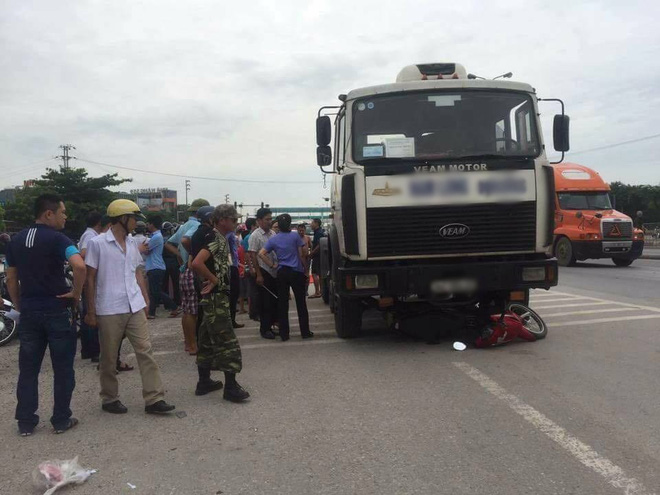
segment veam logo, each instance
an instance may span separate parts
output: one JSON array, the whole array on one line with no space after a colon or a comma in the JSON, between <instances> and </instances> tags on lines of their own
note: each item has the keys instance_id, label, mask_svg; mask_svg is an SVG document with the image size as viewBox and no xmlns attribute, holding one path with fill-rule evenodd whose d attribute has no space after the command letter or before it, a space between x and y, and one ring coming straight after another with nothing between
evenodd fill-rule
<instances>
[{"instance_id":1,"label":"veam logo","mask_svg":"<svg viewBox=\"0 0 660 495\"><path fill-rule=\"evenodd\" d=\"M442 238L449 239L457 239L465 237L470 234L470 228L464 224L456 223L451 223L453 224L448 224L440 228L439 233Z\"/></svg>"},{"instance_id":2,"label":"veam logo","mask_svg":"<svg viewBox=\"0 0 660 495\"><path fill-rule=\"evenodd\" d=\"M390 188L388 183L386 181L385 188L376 189L375 188L371 195L380 196L391 196L401 194L401 189L397 188Z\"/></svg>"}]
</instances>

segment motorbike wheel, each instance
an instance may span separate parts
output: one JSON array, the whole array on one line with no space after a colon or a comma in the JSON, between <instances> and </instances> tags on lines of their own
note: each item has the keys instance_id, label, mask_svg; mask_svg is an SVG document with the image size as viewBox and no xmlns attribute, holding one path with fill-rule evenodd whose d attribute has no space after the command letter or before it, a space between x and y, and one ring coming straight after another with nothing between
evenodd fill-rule
<instances>
[{"instance_id":1,"label":"motorbike wheel","mask_svg":"<svg viewBox=\"0 0 660 495\"><path fill-rule=\"evenodd\" d=\"M4 313L0 313L0 346L6 345L8 343L16 336L17 330L17 326L15 321L11 319L6 317Z\"/></svg>"},{"instance_id":2,"label":"motorbike wheel","mask_svg":"<svg viewBox=\"0 0 660 495\"><path fill-rule=\"evenodd\" d=\"M543 320L535 311L524 305L516 303L512 303L508 306L508 310L520 317L523 322L525 328L536 337L537 341L543 339L547 336L548 329L547 326Z\"/></svg>"}]
</instances>

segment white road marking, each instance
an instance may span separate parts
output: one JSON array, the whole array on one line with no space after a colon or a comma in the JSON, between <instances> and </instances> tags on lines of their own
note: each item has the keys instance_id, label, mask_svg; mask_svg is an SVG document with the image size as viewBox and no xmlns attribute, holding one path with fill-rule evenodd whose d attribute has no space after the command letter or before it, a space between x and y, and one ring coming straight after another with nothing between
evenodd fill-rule
<instances>
[{"instance_id":1,"label":"white road marking","mask_svg":"<svg viewBox=\"0 0 660 495\"><path fill-rule=\"evenodd\" d=\"M552 302L573 301L578 300L583 298L575 297L562 297L560 298L553 298L555 299L544 298L538 301L538 302L543 304ZM535 299L530 299L530 304L537 302L537 300Z\"/></svg>"},{"instance_id":2,"label":"white road marking","mask_svg":"<svg viewBox=\"0 0 660 495\"><path fill-rule=\"evenodd\" d=\"M594 302L589 301L585 301L581 303L569 304L559 304L544 306L538 306L531 304L529 305L535 310L551 309L556 308L579 307L588 307L602 305L608 305L617 304L610 301Z\"/></svg>"},{"instance_id":3,"label":"white road marking","mask_svg":"<svg viewBox=\"0 0 660 495\"><path fill-rule=\"evenodd\" d=\"M244 350L257 349L270 347L271 348L280 350L288 347L295 346L321 345L326 344L345 343L346 341L337 337L330 337L316 340L290 340L284 343L283 343L278 339L266 342L260 343L241 345L241 349ZM155 356L160 356L176 354L186 354L183 350L179 349L180 350L158 351L151 353ZM135 358L135 353L130 353L125 356L126 359L131 359Z\"/></svg>"},{"instance_id":4,"label":"white road marking","mask_svg":"<svg viewBox=\"0 0 660 495\"><path fill-rule=\"evenodd\" d=\"M544 319L548 318L566 316L587 314L615 312L636 311L636 308L621 307L623 308L611 308L588 310L572 311L566 312L546 314L541 315Z\"/></svg>"},{"instance_id":5,"label":"white road marking","mask_svg":"<svg viewBox=\"0 0 660 495\"><path fill-rule=\"evenodd\" d=\"M581 463L601 476L612 486L620 490L627 495L645 495L650 493L643 484L633 477L629 477L621 468L608 459L602 456L591 447L583 442L540 412L506 390L489 377L474 367L464 362L454 362L453 364L475 381L491 394L502 401L511 409L571 454Z\"/></svg>"},{"instance_id":6,"label":"white road marking","mask_svg":"<svg viewBox=\"0 0 660 495\"><path fill-rule=\"evenodd\" d=\"M578 320L574 322L564 322L552 323L551 326L552 328L564 326L580 326L590 324L604 323L622 321L639 320L652 319L656 319L660 318L660 314L656 314L652 315L638 315L596 319L588 320Z\"/></svg>"}]
</instances>

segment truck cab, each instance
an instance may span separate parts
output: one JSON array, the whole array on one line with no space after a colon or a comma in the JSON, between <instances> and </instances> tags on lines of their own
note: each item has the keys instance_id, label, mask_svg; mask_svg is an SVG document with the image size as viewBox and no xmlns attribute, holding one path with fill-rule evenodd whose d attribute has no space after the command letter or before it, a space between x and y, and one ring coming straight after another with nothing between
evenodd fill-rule
<instances>
[{"instance_id":1,"label":"truck cab","mask_svg":"<svg viewBox=\"0 0 660 495\"><path fill-rule=\"evenodd\" d=\"M487 80L467 73L463 65L452 63L407 65L393 83L361 88L339 96L341 105L320 108L317 120L317 163L331 179L331 201L332 223L321 251L321 264L330 307L335 313L335 327L339 337L352 337L360 331L362 309L372 307L388 313L391 322L400 323L419 315L438 315L443 325L449 314L478 312L477 317L488 319L493 309L502 309L512 300L526 301L530 288L549 288L557 284L557 265L552 256L554 220L554 173L546 157L535 89L529 84L504 80ZM555 150L568 151L568 118L565 114L554 116ZM334 133L330 117L334 115Z\"/></svg>"},{"instance_id":2,"label":"truck cab","mask_svg":"<svg viewBox=\"0 0 660 495\"><path fill-rule=\"evenodd\" d=\"M618 266L628 266L642 254L644 243L644 234L642 230L634 228L632 218L614 209L610 195L610 186L605 182L597 171L584 166L572 163L553 165L556 191L555 206L555 238L553 251L560 266L570 266L579 260L610 258Z\"/></svg>"}]
</instances>

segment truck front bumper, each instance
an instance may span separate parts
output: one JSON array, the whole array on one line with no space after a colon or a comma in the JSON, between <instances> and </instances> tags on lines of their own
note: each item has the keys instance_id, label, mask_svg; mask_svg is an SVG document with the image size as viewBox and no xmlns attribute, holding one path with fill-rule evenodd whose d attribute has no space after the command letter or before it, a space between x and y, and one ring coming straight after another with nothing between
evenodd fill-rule
<instances>
[{"instance_id":1,"label":"truck front bumper","mask_svg":"<svg viewBox=\"0 0 660 495\"><path fill-rule=\"evenodd\" d=\"M557 259L545 259L525 260L481 261L452 264L417 264L380 266L376 264L367 266L348 266L339 268L339 283L336 289L339 295L346 297L381 296L403 297L413 295L428 297L436 295L434 287L442 286L446 281L469 281L474 284L474 293L514 291L535 288L549 288L557 285Z\"/></svg>"},{"instance_id":2,"label":"truck front bumper","mask_svg":"<svg viewBox=\"0 0 660 495\"><path fill-rule=\"evenodd\" d=\"M644 244L642 239L637 241L581 241L573 241L572 244L576 260L596 259L619 257L623 258L636 259L640 257L642 253Z\"/></svg>"}]
</instances>

